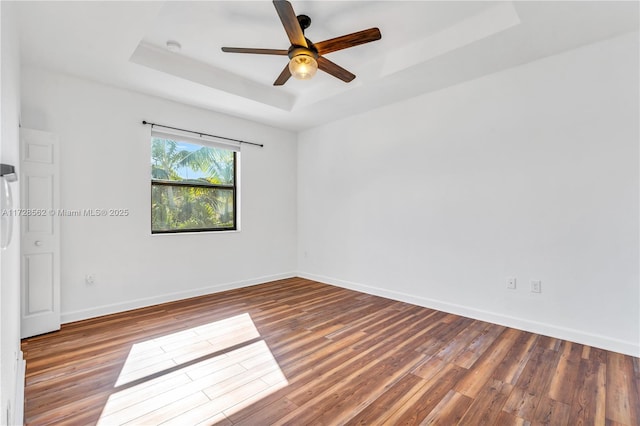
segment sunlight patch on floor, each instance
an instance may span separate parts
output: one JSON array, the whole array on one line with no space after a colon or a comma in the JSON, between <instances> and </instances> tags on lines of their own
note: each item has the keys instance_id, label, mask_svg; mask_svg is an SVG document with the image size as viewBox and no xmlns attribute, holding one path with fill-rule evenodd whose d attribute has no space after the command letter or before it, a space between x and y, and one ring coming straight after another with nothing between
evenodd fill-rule
<instances>
[{"instance_id":1,"label":"sunlight patch on floor","mask_svg":"<svg viewBox=\"0 0 640 426\"><path fill-rule=\"evenodd\" d=\"M115 386L115 391L109 398L98 421L98 425L150 424L194 425L202 422L213 423L286 386L288 382L265 341L261 337L248 313L233 317L133 345Z\"/></svg>"}]
</instances>

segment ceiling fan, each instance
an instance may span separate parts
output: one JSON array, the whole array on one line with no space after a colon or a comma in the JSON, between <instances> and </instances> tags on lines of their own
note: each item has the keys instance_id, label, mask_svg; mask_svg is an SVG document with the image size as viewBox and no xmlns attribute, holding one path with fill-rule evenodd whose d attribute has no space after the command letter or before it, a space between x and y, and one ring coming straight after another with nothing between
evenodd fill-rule
<instances>
[{"instance_id":1,"label":"ceiling fan","mask_svg":"<svg viewBox=\"0 0 640 426\"><path fill-rule=\"evenodd\" d=\"M381 39L381 34L379 28L372 28L316 43L313 43L305 37L304 32L311 24L311 19L306 15L296 15L290 2L282 0L273 0L273 3L291 43L289 50L279 49L247 48L222 47L222 52L275 55L289 56L290 61L275 81L274 86L284 85L291 76L298 79L309 79L314 76L318 68L347 83L353 80L356 76L347 70L327 59L323 55L329 53L367 43Z\"/></svg>"}]
</instances>

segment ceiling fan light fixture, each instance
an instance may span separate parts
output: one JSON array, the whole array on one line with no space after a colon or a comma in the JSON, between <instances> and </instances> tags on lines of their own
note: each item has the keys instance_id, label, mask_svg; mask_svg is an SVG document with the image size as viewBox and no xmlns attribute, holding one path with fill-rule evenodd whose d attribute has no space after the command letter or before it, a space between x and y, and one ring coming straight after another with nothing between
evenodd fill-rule
<instances>
[{"instance_id":1,"label":"ceiling fan light fixture","mask_svg":"<svg viewBox=\"0 0 640 426\"><path fill-rule=\"evenodd\" d=\"M316 60L312 56L304 54L299 54L292 57L289 63L289 70L294 78L301 80L307 80L313 78L317 71L318 65Z\"/></svg>"}]
</instances>

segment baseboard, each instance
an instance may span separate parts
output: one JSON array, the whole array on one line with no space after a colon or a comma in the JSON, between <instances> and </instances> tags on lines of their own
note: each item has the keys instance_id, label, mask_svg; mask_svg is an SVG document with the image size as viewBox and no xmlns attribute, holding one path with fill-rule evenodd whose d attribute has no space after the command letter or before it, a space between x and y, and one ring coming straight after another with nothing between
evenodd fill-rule
<instances>
[{"instance_id":1,"label":"baseboard","mask_svg":"<svg viewBox=\"0 0 640 426\"><path fill-rule=\"evenodd\" d=\"M221 284L185 291L168 293L163 295L137 299L125 302L99 306L86 309L61 313L61 321L63 324L97 317L150 306L214 293L235 289L282 279L291 278L298 275L292 272L259 277L251 279Z\"/></svg>"},{"instance_id":2,"label":"baseboard","mask_svg":"<svg viewBox=\"0 0 640 426\"><path fill-rule=\"evenodd\" d=\"M470 307L381 288L303 272L298 272L297 276L320 282L391 299L467 317L526 331L600 348L640 358L640 346L631 342L625 341L583 331L501 314Z\"/></svg>"}]
</instances>

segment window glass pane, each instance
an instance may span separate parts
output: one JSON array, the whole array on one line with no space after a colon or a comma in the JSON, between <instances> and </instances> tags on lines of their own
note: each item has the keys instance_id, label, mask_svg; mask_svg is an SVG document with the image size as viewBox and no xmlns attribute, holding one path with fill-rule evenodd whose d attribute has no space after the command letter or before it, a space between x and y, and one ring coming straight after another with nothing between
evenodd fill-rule
<instances>
[{"instance_id":1,"label":"window glass pane","mask_svg":"<svg viewBox=\"0 0 640 426\"><path fill-rule=\"evenodd\" d=\"M235 229L234 214L233 189L160 185L152 185L152 232L210 229Z\"/></svg>"},{"instance_id":2,"label":"window glass pane","mask_svg":"<svg viewBox=\"0 0 640 426\"><path fill-rule=\"evenodd\" d=\"M152 178L157 180L205 182L222 185L232 185L234 178L234 155L233 151L167 139L152 137L151 163L152 169Z\"/></svg>"}]
</instances>

